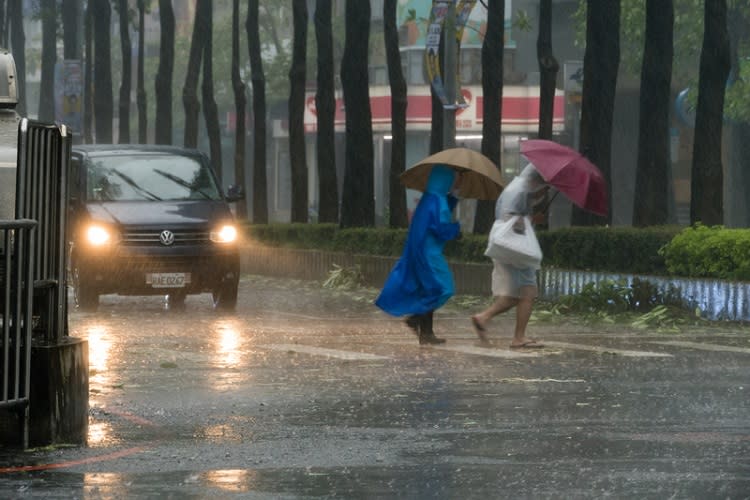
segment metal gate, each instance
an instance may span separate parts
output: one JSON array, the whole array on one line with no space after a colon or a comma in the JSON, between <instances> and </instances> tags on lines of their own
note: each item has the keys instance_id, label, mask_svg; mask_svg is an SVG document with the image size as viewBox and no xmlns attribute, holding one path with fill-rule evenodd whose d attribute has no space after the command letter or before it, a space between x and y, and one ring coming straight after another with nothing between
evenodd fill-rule
<instances>
[{"instance_id":1,"label":"metal gate","mask_svg":"<svg viewBox=\"0 0 750 500\"><path fill-rule=\"evenodd\" d=\"M35 250L32 254L34 287L34 313L37 321L36 330L46 341L57 341L68 334L68 320L66 269L68 184L68 175L72 137L65 125L59 126L22 119L19 125L16 201L16 217L36 220L38 224L34 237Z\"/></svg>"},{"instance_id":2,"label":"metal gate","mask_svg":"<svg viewBox=\"0 0 750 500\"><path fill-rule=\"evenodd\" d=\"M15 412L18 418L2 421L20 426L20 435L16 432L9 433L20 437L19 444L26 449L29 441L29 408L31 389L31 342L57 342L68 333L67 285L66 280L66 250L67 246L66 223L68 196L67 177L72 139L65 126L59 126L23 119L19 122L15 197L15 220L0 220L0 320L2 330L0 340L0 409Z\"/></svg>"}]
</instances>

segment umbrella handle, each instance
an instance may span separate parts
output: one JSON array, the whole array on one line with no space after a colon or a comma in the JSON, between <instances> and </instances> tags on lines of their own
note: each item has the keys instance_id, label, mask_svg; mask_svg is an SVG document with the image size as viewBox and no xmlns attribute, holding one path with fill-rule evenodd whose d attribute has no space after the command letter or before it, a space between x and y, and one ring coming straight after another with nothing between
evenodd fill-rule
<instances>
[{"instance_id":1,"label":"umbrella handle","mask_svg":"<svg viewBox=\"0 0 750 500\"><path fill-rule=\"evenodd\" d=\"M540 211L541 213L545 213L549 208L551 204L555 198L559 193L560 192L556 190L554 193Z\"/></svg>"}]
</instances>

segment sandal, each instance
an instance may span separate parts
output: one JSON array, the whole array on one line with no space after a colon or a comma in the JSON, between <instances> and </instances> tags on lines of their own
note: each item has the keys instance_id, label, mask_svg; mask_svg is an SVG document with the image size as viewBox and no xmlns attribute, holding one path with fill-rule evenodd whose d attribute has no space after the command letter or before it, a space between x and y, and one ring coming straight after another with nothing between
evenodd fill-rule
<instances>
[{"instance_id":1,"label":"sandal","mask_svg":"<svg viewBox=\"0 0 750 500\"><path fill-rule=\"evenodd\" d=\"M533 339L529 339L520 344L511 344L510 347L511 349L528 348L544 348L545 346L544 344L538 341Z\"/></svg>"}]
</instances>

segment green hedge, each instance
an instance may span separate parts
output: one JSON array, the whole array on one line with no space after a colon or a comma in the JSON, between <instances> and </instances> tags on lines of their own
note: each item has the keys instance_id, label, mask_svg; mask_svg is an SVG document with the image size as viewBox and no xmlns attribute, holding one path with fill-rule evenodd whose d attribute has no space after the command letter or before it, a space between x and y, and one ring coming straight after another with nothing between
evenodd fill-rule
<instances>
[{"instance_id":1,"label":"green hedge","mask_svg":"<svg viewBox=\"0 0 750 500\"><path fill-rule=\"evenodd\" d=\"M750 282L750 229L728 229L721 226L705 226L697 223L694 227L662 226L643 228L621 227L573 227L536 232L544 254L543 265L569 269L733 280ZM340 229L336 224L270 224L246 226L246 235L249 241L274 246L317 249L374 255L397 256L401 253L407 233L405 229L375 228ZM483 254L487 243L487 235L464 234L460 239L448 242L445 248L446 256L452 260L468 262L489 262Z\"/></svg>"},{"instance_id":2,"label":"green hedge","mask_svg":"<svg viewBox=\"0 0 750 500\"><path fill-rule=\"evenodd\" d=\"M682 229L677 226L656 226L647 228L617 227L571 227L548 231L541 231L537 233L544 256L544 265L583 270L663 275L667 274L664 258L658 251Z\"/></svg>"}]
</instances>

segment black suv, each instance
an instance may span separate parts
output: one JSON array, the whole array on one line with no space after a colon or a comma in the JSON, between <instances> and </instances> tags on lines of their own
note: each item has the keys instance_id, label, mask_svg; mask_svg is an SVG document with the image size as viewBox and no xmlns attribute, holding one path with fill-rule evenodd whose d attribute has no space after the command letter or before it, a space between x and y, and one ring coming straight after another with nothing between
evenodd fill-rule
<instances>
[{"instance_id":1,"label":"black suv","mask_svg":"<svg viewBox=\"0 0 750 500\"><path fill-rule=\"evenodd\" d=\"M73 147L70 180L70 271L76 302L79 308L93 310L98 306L99 294L144 295L167 295L171 307L183 305L187 294L211 292L216 309L234 309L237 301L239 274L239 233L228 203L242 198L241 190L229 188L230 196L224 197L206 155L198 151L169 146L133 145L89 145Z\"/></svg>"}]
</instances>

